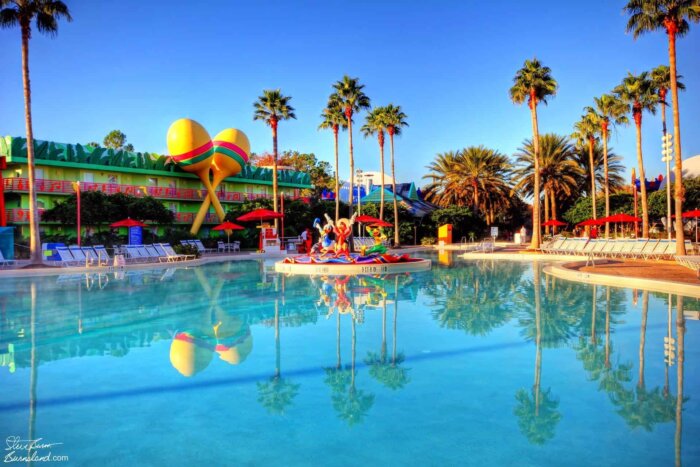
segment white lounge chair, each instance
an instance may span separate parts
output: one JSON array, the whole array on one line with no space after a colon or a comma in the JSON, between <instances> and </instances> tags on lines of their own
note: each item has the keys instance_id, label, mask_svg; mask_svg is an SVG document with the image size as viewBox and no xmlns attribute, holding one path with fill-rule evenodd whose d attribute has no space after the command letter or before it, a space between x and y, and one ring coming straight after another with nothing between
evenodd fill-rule
<instances>
[{"instance_id":1,"label":"white lounge chair","mask_svg":"<svg viewBox=\"0 0 700 467\"><path fill-rule=\"evenodd\" d=\"M70 251L67 247L63 246L56 246L56 252L60 258L59 261L53 261L57 263L62 266L78 266L81 262L76 260L72 255Z\"/></svg>"},{"instance_id":2,"label":"white lounge chair","mask_svg":"<svg viewBox=\"0 0 700 467\"><path fill-rule=\"evenodd\" d=\"M2 253L2 251L0 251L0 267L7 267L13 265L14 265L14 260L11 260L5 259Z\"/></svg>"}]
</instances>

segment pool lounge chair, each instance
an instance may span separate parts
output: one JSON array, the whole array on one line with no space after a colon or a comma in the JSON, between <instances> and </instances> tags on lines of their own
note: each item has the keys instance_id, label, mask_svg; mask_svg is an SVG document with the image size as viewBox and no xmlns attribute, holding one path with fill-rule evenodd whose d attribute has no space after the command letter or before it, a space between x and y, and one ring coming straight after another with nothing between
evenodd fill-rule
<instances>
[{"instance_id":1,"label":"pool lounge chair","mask_svg":"<svg viewBox=\"0 0 700 467\"><path fill-rule=\"evenodd\" d=\"M171 262L177 261L181 261L194 259L197 257L194 255L189 255L179 254L175 252L170 244L166 243L163 243L158 245L166 255L158 260L162 262L164 261Z\"/></svg>"},{"instance_id":2,"label":"pool lounge chair","mask_svg":"<svg viewBox=\"0 0 700 467\"><path fill-rule=\"evenodd\" d=\"M541 246L541 250L545 253L552 253L558 249L567 239L564 237L554 237L551 241L546 243Z\"/></svg>"},{"instance_id":3,"label":"pool lounge chair","mask_svg":"<svg viewBox=\"0 0 700 467\"><path fill-rule=\"evenodd\" d=\"M55 249L60 259L57 261L52 261L52 262L61 266L79 266L82 262L75 259L68 248L64 246L56 246Z\"/></svg>"},{"instance_id":4,"label":"pool lounge chair","mask_svg":"<svg viewBox=\"0 0 700 467\"><path fill-rule=\"evenodd\" d=\"M98 265L99 263L99 259L97 254L92 247L82 247L81 249L83 253L86 258L86 264L89 265Z\"/></svg>"},{"instance_id":5,"label":"pool lounge chair","mask_svg":"<svg viewBox=\"0 0 700 467\"><path fill-rule=\"evenodd\" d=\"M216 251L216 249L208 248L205 247L199 239L195 239L195 240L190 241L198 250L201 254L203 254L212 253Z\"/></svg>"},{"instance_id":6,"label":"pool lounge chair","mask_svg":"<svg viewBox=\"0 0 700 467\"><path fill-rule=\"evenodd\" d=\"M0 251L0 267L10 267L8 266L14 265L14 260L9 260L5 259L2 253L2 251Z\"/></svg>"},{"instance_id":7,"label":"pool lounge chair","mask_svg":"<svg viewBox=\"0 0 700 467\"><path fill-rule=\"evenodd\" d=\"M98 260L98 265L105 266L109 265L112 259L108 253L103 245L95 245L93 248L97 256Z\"/></svg>"},{"instance_id":8,"label":"pool lounge chair","mask_svg":"<svg viewBox=\"0 0 700 467\"><path fill-rule=\"evenodd\" d=\"M71 254L75 260L86 266L88 265L88 261L86 256L81 247L77 245L72 245L67 248L70 250Z\"/></svg>"},{"instance_id":9,"label":"pool lounge chair","mask_svg":"<svg viewBox=\"0 0 700 467\"><path fill-rule=\"evenodd\" d=\"M627 242L631 245L629 249L621 254L622 257L635 259L640 258L645 245L647 244L649 240L644 238L634 240L630 240Z\"/></svg>"},{"instance_id":10,"label":"pool lounge chair","mask_svg":"<svg viewBox=\"0 0 700 467\"><path fill-rule=\"evenodd\" d=\"M700 279L700 256L696 255L684 255L686 256L680 255L682 256L676 256L675 258L678 263L683 266L693 270L697 272L697 274Z\"/></svg>"}]
</instances>

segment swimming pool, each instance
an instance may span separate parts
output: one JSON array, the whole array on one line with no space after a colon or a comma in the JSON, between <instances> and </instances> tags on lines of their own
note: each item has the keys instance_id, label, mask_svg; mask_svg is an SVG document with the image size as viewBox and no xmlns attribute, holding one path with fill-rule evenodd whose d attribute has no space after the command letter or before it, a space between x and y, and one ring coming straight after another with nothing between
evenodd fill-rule
<instances>
[{"instance_id":1,"label":"swimming pool","mask_svg":"<svg viewBox=\"0 0 700 467\"><path fill-rule=\"evenodd\" d=\"M7 440L3 457L28 455L18 440L42 438L34 456L59 456L64 465L663 465L700 463L700 409L698 405L700 346L699 302L695 299L570 282L541 274L542 264L501 261L469 261L447 256L429 272L384 277L328 278L277 275L263 262L247 261L213 264L194 268L0 280L0 439ZM665 364L664 343L671 337L676 350L672 367Z\"/></svg>"}]
</instances>

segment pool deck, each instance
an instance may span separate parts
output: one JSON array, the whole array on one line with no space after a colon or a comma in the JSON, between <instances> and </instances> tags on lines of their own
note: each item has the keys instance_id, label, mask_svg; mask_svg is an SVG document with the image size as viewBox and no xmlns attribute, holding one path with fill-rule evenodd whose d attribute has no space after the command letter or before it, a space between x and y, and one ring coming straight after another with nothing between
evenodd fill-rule
<instances>
[{"instance_id":1,"label":"pool deck","mask_svg":"<svg viewBox=\"0 0 700 467\"><path fill-rule=\"evenodd\" d=\"M512 243L498 242L493 252L480 252L468 251L458 245L449 245L439 250L450 251L464 259L482 260L486 259L548 262L543 271L550 275L574 281L643 289L662 292L678 293L700 298L700 281L695 272L672 261L614 260L597 259L594 265L586 265L586 261L572 256L550 255L528 249L523 245L517 245ZM262 259L271 261L281 259L288 255L284 251L259 253L245 251L239 253L206 255L194 260L178 262L148 263L127 264L123 269L148 269L174 267L192 267L215 262L255 260ZM31 269L22 269L21 265L28 263L19 261L17 267L6 269L0 269L0 278L7 277L109 272L115 270L115 267L50 267ZM437 250L439 248L416 246L393 251L400 254L421 251Z\"/></svg>"}]
</instances>

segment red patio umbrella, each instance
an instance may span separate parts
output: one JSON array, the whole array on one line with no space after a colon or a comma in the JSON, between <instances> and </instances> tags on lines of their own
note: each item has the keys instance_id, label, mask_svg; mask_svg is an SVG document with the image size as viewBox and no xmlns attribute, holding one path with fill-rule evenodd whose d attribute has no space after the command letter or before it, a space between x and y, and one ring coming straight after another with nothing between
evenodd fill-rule
<instances>
[{"instance_id":1,"label":"red patio umbrella","mask_svg":"<svg viewBox=\"0 0 700 467\"><path fill-rule=\"evenodd\" d=\"M212 230L219 230L217 231L223 230L227 231L227 243L230 243L230 231L233 230L242 230L245 228L244 227L226 220L225 222L212 228Z\"/></svg>"},{"instance_id":2,"label":"red patio umbrella","mask_svg":"<svg viewBox=\"0 0 700 467\"><path fill-rule=\"evenodd\" d=\"M129 218L119 221L115 222L109 225L113 228L124 227L147 227L147 225L140 221Z\"/></svg>"},{"instance_id":3,"label":"red patio umbrella","mask_svg":"<svg viewBox=\"0 0 700 467\"><path fill-rule=\"evenodd\" d=\"M642 220L641 218L633 216L623 213L619 213L603 218L597 220L601 221L604 225L604 223L632 223L641 222Z\"/></svg>"},{"instance_id":4,"label":"red patio umbrella","mask_svg":"<svg viewBox=\"0 0 700 467\"><path fill-rule=\"evenodd\" d=\"M567 223L554 219L552 219L541 224L545 227L550 226L557 226L557 227L569 225Z\"/></svg>"},{"instance_id":5,"label":"red patio umbrella","mask_svg":"<svg viewBox=\"0 0 700 467\"><path fill-rule=\"evenodd\" d=\"M355 221L360 223L371 224L379 222L384 222L379 219L371 216L365 215L361 215L357 217L356 217Z\"/></svg>"},{"instance_id":6,"label":"red patio umbrella","mask_svg":"<svg viewBox=\"0 0 700 467\"><path fill-rule=\"evenodd\" d=\"M284 215L268 209L264 209L260 208L262 209L257 209L238 217L237 220L244 222L253 221L260 221L261 225L260 239L259 244L259 250L263 251L262 232L262 222L265 220L269 220L279 218L283 218Z\"/></svg>"},{"instance_id":7,"label":"red patio umbrella","mask_svg":"<svg viewBox=\"0 0 700 467\"><path fill-rule=\"evenodd\" d=\"M601 225L605 223L605 221L601 222L601 219L588 219L586 220L581 222L575 225L580 226L590 226Z\"/></svg>"},{"instance_id":8,"label":"red patio umbrella","mask_svg":"<svg viewBox=\"0 0 700 467\"><path fill-rule=\"evenodd\" d=\"M386 221L381 220L377 219L378 220L369 223L370 226L383 227L391 227L395 226L393 224Z\"/></svg>"}]
</instances>

